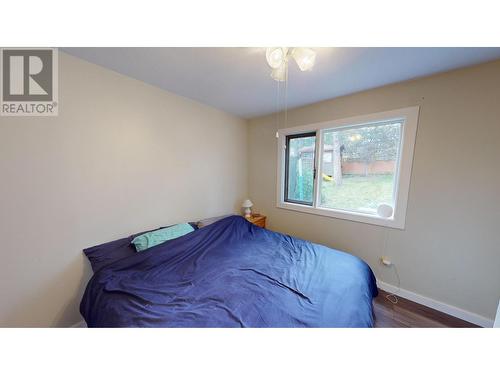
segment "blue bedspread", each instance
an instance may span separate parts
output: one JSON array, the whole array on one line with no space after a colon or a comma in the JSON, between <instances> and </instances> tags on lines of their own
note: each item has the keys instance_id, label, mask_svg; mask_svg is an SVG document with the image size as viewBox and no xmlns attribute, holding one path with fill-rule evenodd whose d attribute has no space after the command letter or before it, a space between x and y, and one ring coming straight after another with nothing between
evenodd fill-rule
<instances>
[{"instance_id":1,"label":"blue bedspread","mask_svg":"<svg viewBox=\"0 0 500 375\"><path fill-rule=\"evenodd\" d=\"M254 226L240 216L231 216L196 231L107 265L94 274L88 284L79 309L89 327L369 327L373 326L372 299L377 293L374 275L368 265L360 259L349 254Z\"/></svg>"}]
</instances>

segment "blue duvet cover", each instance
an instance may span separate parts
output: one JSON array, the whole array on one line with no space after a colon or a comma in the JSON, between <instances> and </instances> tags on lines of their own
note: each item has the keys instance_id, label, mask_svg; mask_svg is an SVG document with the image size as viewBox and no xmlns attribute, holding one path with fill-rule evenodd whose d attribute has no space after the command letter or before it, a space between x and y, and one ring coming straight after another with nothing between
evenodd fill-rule
<instances>
[{"instance_id":1,"label":"blue duvet cover","mask_svg":"<svg viewBox=\"0 0 500 375\"><path fill-rule=\"evenodd\" d=\"M374 275L367 264L355 256L255 226L238 216L231 216L181 237L164 243L102 267L89 281L81 303L80 310L89 327L369 327L373 325L372 300L377 293Z\"/></svg>"}]
</instances>

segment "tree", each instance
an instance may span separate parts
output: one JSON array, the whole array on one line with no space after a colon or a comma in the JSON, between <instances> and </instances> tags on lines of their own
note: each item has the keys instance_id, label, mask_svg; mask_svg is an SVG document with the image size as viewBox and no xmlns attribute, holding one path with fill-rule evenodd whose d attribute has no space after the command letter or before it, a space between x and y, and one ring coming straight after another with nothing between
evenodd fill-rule
<instances>
[{"instance_id":1,"label":"tree","mask_svg":"<svg viewBox=\"0 0 500 375\"><path fill-rule=\"evenodd\" d=\"M399 123L384 124L386 125L371 126L355 129L344 130L339 132L340 143L345 146L344 155L346 159L359 160L365 164L365 175L368 175L368 166L373 162L377 160L396 160L399 147L401 124Z\"/></svg>"}]
</instances>

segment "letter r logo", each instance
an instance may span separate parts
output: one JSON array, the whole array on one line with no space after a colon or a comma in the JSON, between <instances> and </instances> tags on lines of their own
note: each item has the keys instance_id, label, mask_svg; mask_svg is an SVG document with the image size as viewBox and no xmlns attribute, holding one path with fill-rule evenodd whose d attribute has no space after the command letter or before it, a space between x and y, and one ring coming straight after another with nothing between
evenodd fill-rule
<instances>
[{"instance_id":1,"label":"letter r logo","mask_svg":"<svg viewBox=\"0 0 500 375\"><path fill-rule=\"evenodd\" d=\"M52 50L49 49L31 50L4 49L2 55L3 77L3 100L20 102L25 101L52 101L53 87Z\"/></svg>"}]
</instances>

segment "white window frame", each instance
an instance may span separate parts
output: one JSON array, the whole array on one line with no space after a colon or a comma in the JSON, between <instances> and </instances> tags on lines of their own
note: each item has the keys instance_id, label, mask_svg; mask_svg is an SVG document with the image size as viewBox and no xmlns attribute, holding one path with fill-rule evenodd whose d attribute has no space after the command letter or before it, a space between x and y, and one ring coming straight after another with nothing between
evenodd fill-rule
<instances>
[{"instance_id":1,"label":"white window frame","mask_svg":"<svg viewBox=\"0 0 500 375\"><path fill-rule=\"evenodd\" d=\"M296 211L365 223L401 229L405 229L406 213L412 168L414 148L419 116L419 106L415 106L394 110L306 125L278 130L277 207ZM389 121L402 121L401 143L399 150L399 160L395 174L395 203L393 216L389 218L384 218L374 214L364 213L319 207L319 177L321 173L322 152L323 144L322 139L325 130L340 128L348 128L376 123L384 123ZM284 201L286 136L296 134L304 133L316 131L315 166L317 172L314 182L314 197L312 206L303 205Z\"/></svg>"}]
</instances>

